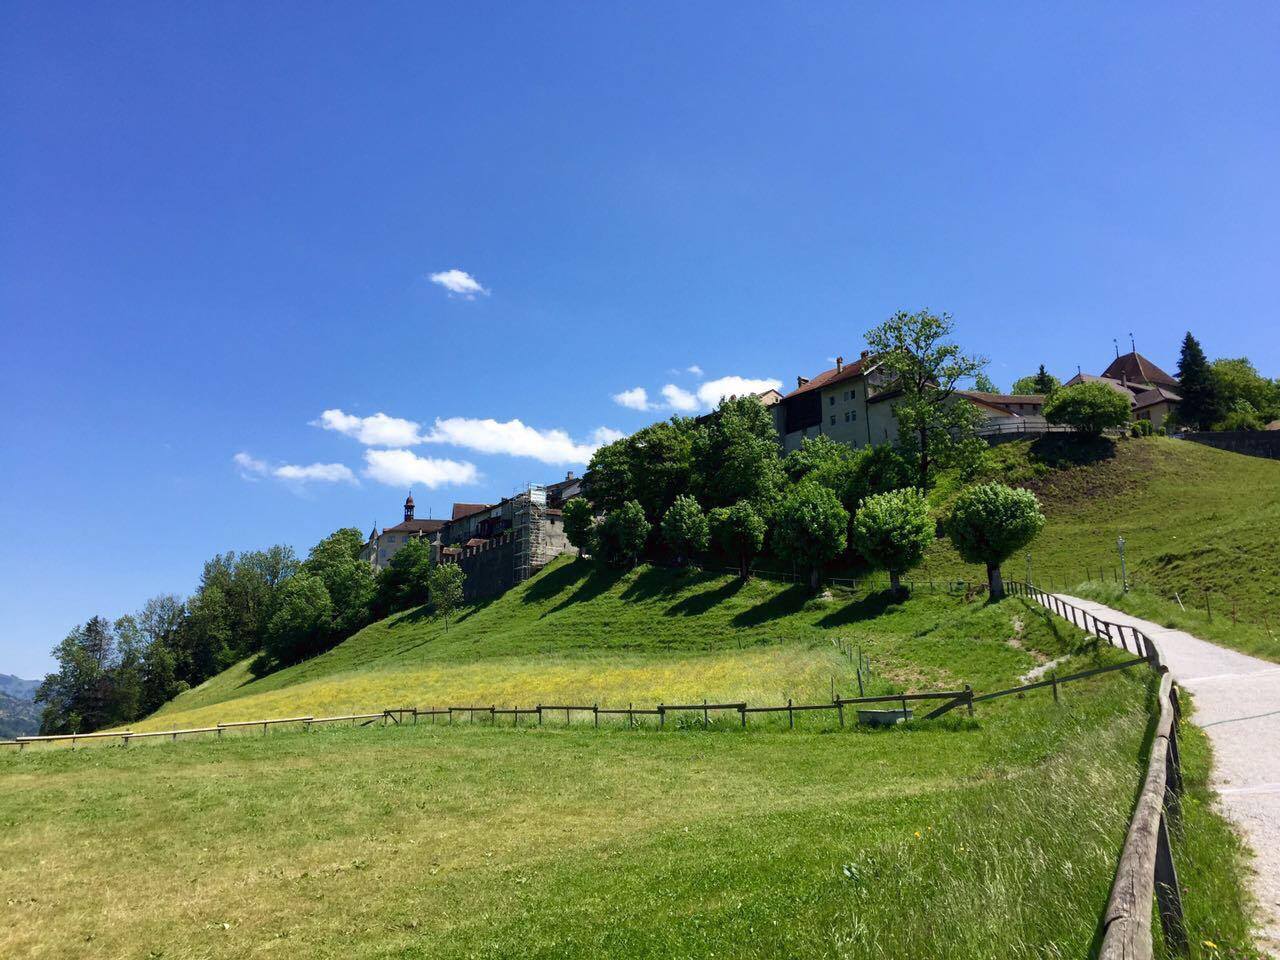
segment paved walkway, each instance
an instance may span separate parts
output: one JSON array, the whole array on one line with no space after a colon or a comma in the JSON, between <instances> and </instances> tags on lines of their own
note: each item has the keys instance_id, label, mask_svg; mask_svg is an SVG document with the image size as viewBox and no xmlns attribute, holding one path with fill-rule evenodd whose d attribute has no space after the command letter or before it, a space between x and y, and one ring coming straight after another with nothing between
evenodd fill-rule
<instances>
[{"instance_id":1,"label":"paved walkway","mask_svg":"<svg viewBox=\"0 0 1280 960\"><path fill-rule=\"evenodd\" d=\"M1260 946L1280 953L1280 664L1265 661L1203 641L1187 633L1138 618L1098 603L1061 594L1063 599L1106 621L1134 626L1155 641L1174 679L1195 696L1194 721L1207 732L1214 749L1213 785L1220 794L1225 813L1237 824L1255 853L1255 891L1260 909Z\"/></svg>"}]
</instances>

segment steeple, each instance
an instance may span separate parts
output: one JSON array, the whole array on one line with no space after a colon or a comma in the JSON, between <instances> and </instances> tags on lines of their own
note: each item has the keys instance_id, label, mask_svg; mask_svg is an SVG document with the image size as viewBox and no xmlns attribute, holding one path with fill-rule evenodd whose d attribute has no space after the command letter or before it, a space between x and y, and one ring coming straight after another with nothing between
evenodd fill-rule
<instances>
[{"instance_id":1,"label":"steeple","mask_svg":"<svg viewBox=\"0 0 1280 960\"><path fill-rule=\"evenodd\" d=\"M377 525L376 519L369 535L369 540L372 541L376 539L378 534Z\"/></svg>"},{"instance_id":2,"label":"steeple","mask_svg":"<svg viewBox=\"0 0 1280 960\"><path fill-rule=\"evenodd\" d=\"M404 504L404 519L406 522L414 520L414 512L415 506L411 491Z\"/></svg>"}]
</instances>

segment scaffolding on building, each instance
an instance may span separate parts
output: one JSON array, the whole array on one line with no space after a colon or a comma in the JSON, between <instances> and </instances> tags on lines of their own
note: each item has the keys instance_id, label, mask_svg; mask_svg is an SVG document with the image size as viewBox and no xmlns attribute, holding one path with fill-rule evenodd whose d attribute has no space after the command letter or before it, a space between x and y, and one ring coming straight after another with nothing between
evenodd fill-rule
<instances>
[{"instance_id":1,"label":"scaffolding on building","mask_svg":"<svg viewBox=\"0 0 1280 960\"><path fill-rule=\"evenodd\" d=\"M526 489L513 500L514 572L514 583L519 584L528 579L545 564L545 544L544 521L547 502L547 491L545 485L529 484Z\"/></svg>"}]
</instances>

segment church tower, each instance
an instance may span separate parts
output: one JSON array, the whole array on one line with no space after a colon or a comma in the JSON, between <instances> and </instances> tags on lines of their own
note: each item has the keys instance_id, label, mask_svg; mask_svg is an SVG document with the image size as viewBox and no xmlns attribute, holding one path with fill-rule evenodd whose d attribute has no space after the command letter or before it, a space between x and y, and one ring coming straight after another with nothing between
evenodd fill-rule
<instances>
[{"instance_id":1,"label":"church tower","mask_svg":"<svg viewBox=\"0 0 1280 960\"><path fill-rule=\"evenodd\" d=\"M415 505L411 492L404 503L404 520L407 522L412 521L414 518Z\"/></svg>"}]
</instances>

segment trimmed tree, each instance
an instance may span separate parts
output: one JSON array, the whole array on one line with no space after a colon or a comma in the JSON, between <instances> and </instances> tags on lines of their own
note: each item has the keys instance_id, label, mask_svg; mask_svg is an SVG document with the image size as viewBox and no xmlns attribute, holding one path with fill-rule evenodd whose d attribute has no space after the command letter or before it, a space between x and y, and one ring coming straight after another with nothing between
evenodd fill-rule
<instances>
[{"instance_id":1,"label":"trimmed tree","mask_svg":"<svg viewBox=\"0 0 1280 960\"><path fill-rule=\"evenodd\" d=\"M1087 435L1100 436L1108 427L1122 427L1128 423L1131 415L1131 401L1113 387L1100 383L1081 383L1054 392L1045 402L1044 415L1050 423L1068 425Z\"/></svg>"},{"instance_id":2,"label":"trimmed tree","mask_svg":"<svg viewBox=\"0 0 1280 960\"><path fill-rule=\"evenodd\" d=\"M677 561L682 566L692 556L706 550L709 534L708 520L695 498L687 495L677 496L663 518L661 528L663 538L676 555Z\"/></svg>"},{"instance_id":3,"label":"trimmed tree","mask_svg":"<svg viewBox=\"0 0 1280 960\"><path fill-rule=\"evenodd\" d=\"M443 618L447 633L450 616L462 602L464 594L465 574L460 565L453 563L444 563L433 566L429 577L431 604L436 614Z\"/></svg>"},{"instance_id":4,"label":"trimmed tree","mask_svg":"<svg viewBox=\"0 0 1280 960\"><path fill-rule=\"evenodd\" d=\"M750 579L752 562L763 548L766 531L766 522L748 501L741 501L731 506L712 509L709 518L710 534L724 552L738 560L741 580Z\"/></svg>"},{"instance_id":5,"label":"trimmed tree","mask_svg":"<svg viewBox=\"0 0 1280 960\"><path fill-rule=\"evenodd\" d=\"M901 591L901 575L921 562L927 548L934 538L934 525L924 496L914 487L868 496L860 505L852 524L852 543L873 568L887 570L892 592L897 596Z\"/></svg>"},{"instance_id":6,"label":"trimmed tree","mask_svg":"<svg viewBox=\"0 0 1280 960\"><path fill-rule=\"evenodd\" d=\"M1182 399L1178 406L1178 421L1201 430L1211 429L1228 411L1222 397L1218 382L1199 343L1191 333L1187 331L1181 349L1178 370L1179 394Z\"/></svg>"},{"instance_id":7,"label":"trimmed tree","mask_svg":"<svg viewBox=\"0 0 1280 960\"><path fill-rule=\"evenodd\" d=\"M596 553L596 514L585 497L573 497L563 505L563 520L566 539L584 555L590 555Z\"/></svg>"},{"instance_id":8,"label":"trimmed tree","mask_svg":"<svg viewBox=\"0 0 1280 960\"><path fill-rule=\"evenodd\" d=\"M849 514L833 491L811 481L804 481L793 486L783 498L776 511L773 544L779 555L810 571L810 585L815 591L820 584L822 567L846 548L848 540Z\"/></svg>"},{"instance_id":9,"label":"trimmed tree","mask_svg":"<svg viewBox=\"0 0 1280 960\"><path fill-rule=\"evenodd\" d=\"M999 566L1017 551L1031 542L1044 526L1045 519L1035 494L1023 489L1014 489L998 482L970 487L962 493L954 505L945 525L946 532L963 559L968 562L986 564L991 599L1000 599L1005 595Z\"/></svg>"},{"instance_id":10,"label":"trimmed tree","mask_svg":"<svg viewBox=\"0 0 1280 960\"><path fill-rule=\"evenodd\" d=\"M631 500L606 514L596 529L599 551L605 561L618 566L631 566L637 562L642 553L652 527L645 516L643 508L637 501Z\"/></svg>"}]
</instances>

